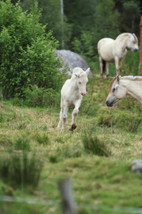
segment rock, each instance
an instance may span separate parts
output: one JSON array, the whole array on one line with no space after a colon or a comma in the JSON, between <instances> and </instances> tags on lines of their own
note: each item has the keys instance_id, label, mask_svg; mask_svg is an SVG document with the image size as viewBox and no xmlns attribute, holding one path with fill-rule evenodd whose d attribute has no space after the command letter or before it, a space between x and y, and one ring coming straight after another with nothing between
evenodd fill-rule
<instances>
[{"instance_id":1,"label":"rock","mask_svg":"<svg viewBox=\"0 0 142 214\"><path fill-rule=\"evenodd\" d=\"M55 50L56 53L58 57L60 57L63 62L63 68L67 68L67 73L68 75L72 75L72 72L73 68L77 67L81 67L84 71L85 70L89 67L88 66L84 59L79 55L69 50ZM89 76L92 76L92 72L90 70Z\"/></svg>"},{"instance_id":2,"label":"rock","mask_svg":"<svg viewBox=\"0 0 142 214\"><path fill-rule=\"evenodd\" d=\"M138 174L142 174L142 159L137 159L133 161L132 160L131 167L131 171L132 171Z\"/></svg>"}]
</instances>

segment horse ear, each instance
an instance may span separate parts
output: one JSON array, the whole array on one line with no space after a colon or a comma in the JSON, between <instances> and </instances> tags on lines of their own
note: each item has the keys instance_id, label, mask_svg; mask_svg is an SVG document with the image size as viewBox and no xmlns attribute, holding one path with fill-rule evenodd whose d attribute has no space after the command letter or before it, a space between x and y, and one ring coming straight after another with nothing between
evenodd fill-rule
<instances>
[{"instance_id":1,"label":"horse ear","mask_svg":"<svg viewBox=\"0 0 142 214\"><path fill-rule=\"evenodd\" d=\"M86 71L87 75L89 75L90 69L89 67Z\"/></svg>"},{"instance_id":2,"label":"horse ear","mask_svg":"<svg viewBox=\"0 0 142 214\"><path fill-rule=\"evenodd\" d=\"M118 83L119 83L119 79L120 79L118 74L116 77Z\"/></svg>"},{"instance_id":3,"label":"horse ear","mask_svg":"<svg viewBox=\"0 0 142 214\"><path fill-rule=\"evenodd\" d=\"M80 75L75 73L75 76L79 78L80 76Z\"/></svg>"}]
</instances>

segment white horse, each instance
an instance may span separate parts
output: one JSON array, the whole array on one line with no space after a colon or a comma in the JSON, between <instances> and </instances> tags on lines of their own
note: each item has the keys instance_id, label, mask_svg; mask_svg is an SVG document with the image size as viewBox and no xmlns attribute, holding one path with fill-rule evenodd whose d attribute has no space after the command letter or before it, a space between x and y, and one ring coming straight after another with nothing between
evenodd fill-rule
<instances>
[{"instance_id":1,"label":"white horse","mask_svg":"<svg viewBox=\"0 0 142 214\"><path fill-rule=\"evenodd\" d=\"M74 104L75 108L73 109L72 116L72 121L70 129L70 131L73 131L76 127L76 117L79 111L79 107L80 107L83 96L86 94L86 85L88 81L88 75L90 71L90 68L89 68L85 71L84 71L79 67L77 67L73 69L73 71L71 79L66 80L61 90L61 103L60 107L61 107L60 115L60 119L58 124L58 128L62 125L62 129L64 129L67 118L68 107L72 104Z\"/></svg>"},{"instance_id":2,"label":"white horse","mask_svg":"<svg viewBox=\"0 0 142 214\"><path fill-rule=\"evenodd\" d=\"M102 78L103 76L103 74L106 70L106 76L108 79L109 75L109 63L111 62L115 62L116 71L117 75L119 75L121 71L122 60L127 53L128 48L129 49L135 52L136 51L138 50L138 40L135 34L129 33L123 33L118 36L117 37L115 40L110 38L104 38L98 41L97 47L99 56L100 68L101 73L100 74Z\"/></svg>"},{"instance_id":3,"label":"white horse","mask_svg":"<svg viewBox=\"0 0 142 214\"><path fill-rule=\"evenodd\" d=\"M119 76L117 77L116 77L111 81L109 89L109 93L106 100L106 105L109 107L111 107L116 103L121 100L128 94L135 98L136 99L142 104L142 76L122 76L124 77Z\"/></svg>"}]
</instances>

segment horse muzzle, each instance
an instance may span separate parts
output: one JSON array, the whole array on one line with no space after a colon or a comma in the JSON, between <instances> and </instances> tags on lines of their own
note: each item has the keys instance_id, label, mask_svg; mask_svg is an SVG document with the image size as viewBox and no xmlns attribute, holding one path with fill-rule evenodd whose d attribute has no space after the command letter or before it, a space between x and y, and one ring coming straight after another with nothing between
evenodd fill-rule
<instances>
[{"instance_id":1,"label":"horse muzzle","mask_svg":"<svg viewBox=\"0 0 142 214\"><path fill-rule=\"evenodd\" d=\"M136 48L132 51L137 52L138 50L138 48Z\"/></svg>"},{"instance_id":2,"label":"horse muzzle","mask_svg":"<svg viewBox=\"0 0 142 214\"><path fill-rule=\"evenodd\" d=\"M81 92L81 95L84 96L86 95L86 92Z\"/></svg>"},{"instance_id":3,"label":"horse muzzle","mask_svg":"<svg viewBox=\"0 0 142 214\"><path fill-rule=\"evenodd\" d=\"M107 99L106 104L108 107L112 107L113 106L113 102L111 102L108 100Z\"/></svg>"}]
</instances>

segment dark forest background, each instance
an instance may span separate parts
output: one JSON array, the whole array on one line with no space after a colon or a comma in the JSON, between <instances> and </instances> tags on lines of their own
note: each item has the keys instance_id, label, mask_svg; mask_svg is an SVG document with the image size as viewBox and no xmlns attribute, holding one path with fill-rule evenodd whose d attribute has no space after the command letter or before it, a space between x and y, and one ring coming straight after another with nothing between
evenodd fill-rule
<instances>
[{"instance_id":1,"label":"dark forest background","mask_svg":"<svg viewBox=\"0 0 142 214\"><path fill-rule=\"evenodd\" d=\"M134 32L139 38L140 18L140 4L141 0L63 0L64 10L64 33L62 36L61 10L61 2L58 0L38 0L38 5L41 10L42 15L40 21L43 24L47 26L46 29L47 31L51 30L54 36L60 43L60 48L68 49L90 57L96 55L96 45L99 39L103 37L110 37L115 38L119 33L126 32ZM21 0L21 5L24 10L29 10L34 4L35 0ZM61 47L61 41L64 40L64 47ZM13 0L14 5L17 1Z\"/></svg>"}]
</instances>

